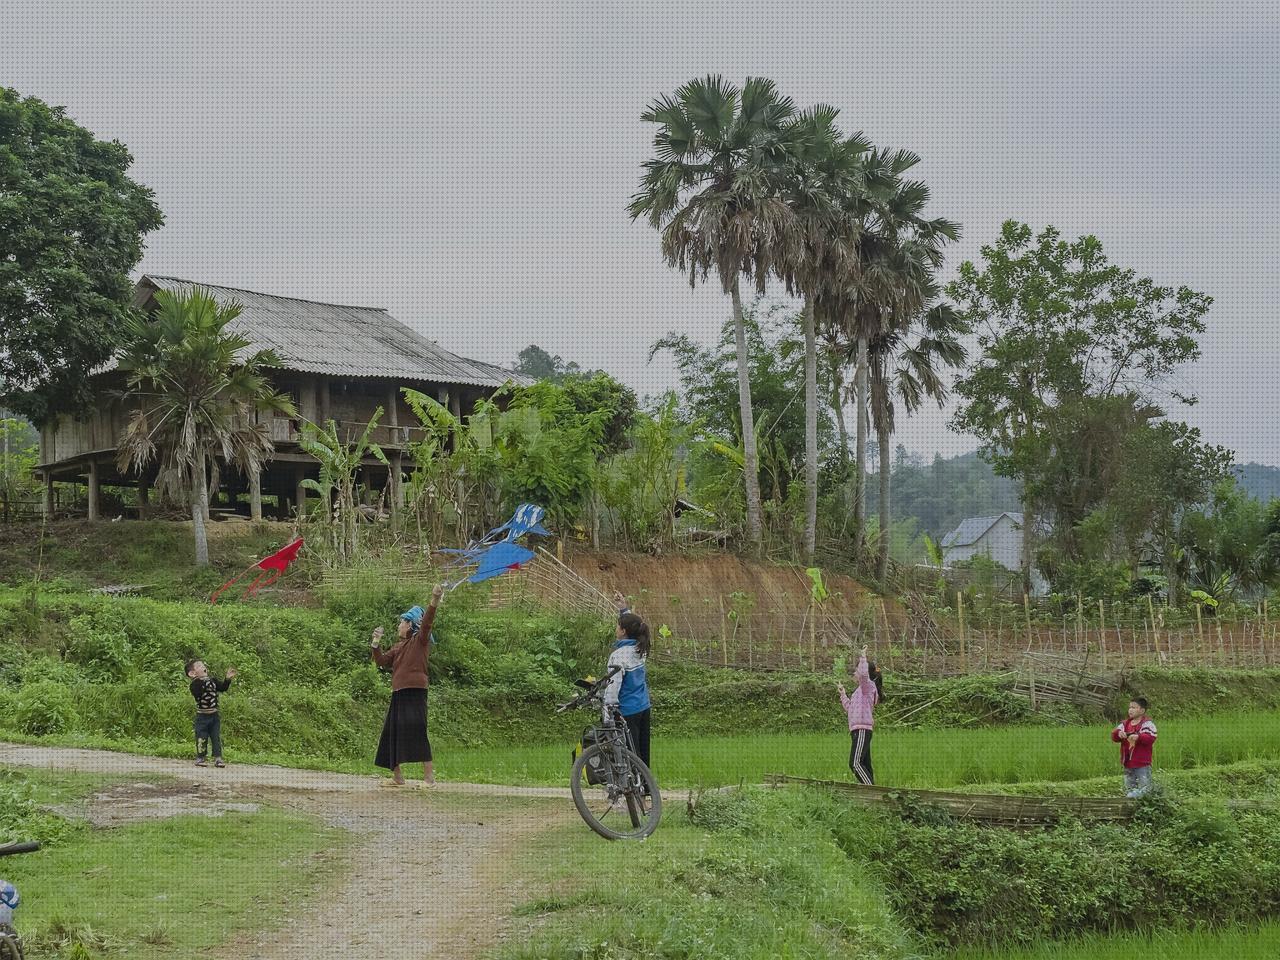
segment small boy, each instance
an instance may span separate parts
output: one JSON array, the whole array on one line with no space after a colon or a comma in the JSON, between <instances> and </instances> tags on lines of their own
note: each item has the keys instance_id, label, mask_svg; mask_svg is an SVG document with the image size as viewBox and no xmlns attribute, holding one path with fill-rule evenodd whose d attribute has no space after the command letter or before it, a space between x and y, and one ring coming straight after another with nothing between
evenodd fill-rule
<instances>
[{"instance_id":1,"label":"small boy","mask_svg":"<svg viewBox=\"0 0 1280 960\"><path fill-rule=\"evenodd\" d=\"M201 660L195 659L186 663L186 674L191 679L190 690L196 702L196 713L194 724L196 743L196 766L204 767L208 765L207 752L211 740L215 767L224 768L218 705L218 693L227 691L237 672L234 668L227 669L225 681L218 681L209 676L207 665Z\"/></svg>"},{"instance_id":2,"label":"small boy","mask_svg":"<svg viewBox=\"0 0 1280 960\"><path fill-rule=\"evenodd\" d=\"M1121 756L1124 773L1126 796L1131 799L1143 798L1152 788L1152 761L1153 747L1157 737L1156 724L1147 716L1148 702L1144 697L1135 697L1128 705L1128 718L1113 730L1111 740L1121 744Z\"/></svg>"}]
</instances>

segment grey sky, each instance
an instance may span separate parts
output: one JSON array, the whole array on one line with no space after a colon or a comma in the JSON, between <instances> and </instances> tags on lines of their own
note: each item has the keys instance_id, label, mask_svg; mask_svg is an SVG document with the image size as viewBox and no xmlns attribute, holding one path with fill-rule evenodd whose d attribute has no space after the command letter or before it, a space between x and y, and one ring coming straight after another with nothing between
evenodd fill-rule
<instances>
[{"instance_id":1,"label":"grey sky","mask_svg":"<svg viewBox=\"0 0 1280 960\"><path fill-rule=\"evenodd\" d=\"M1216 297L1202 362L1179 377L1203 402L1184 415L1244 459L1280 465L1277 306L1280 295L1280 6L1272 3L956 3L952 2L510 3L40 2L9 0L0 34L0 83L61 105L100 136L124 140L136 158L133 176L155 189L168 224L151 239L142 269L305 298L382 306L460 353L507 364L528 342L613 373L644 393L674 384L669 362L645 363L650 343L671 328L713 338L729 306L713 288L695 291L659 261L655 234L624 215L653 131L637 118L647 102L697 74L768 75L801 104L824 101L840 106L846 127L922 154L936 213L961 222L966 233L947 271L992 238L1007 216L1100 236L1113 259L1169 283L1187 283ZM949 455L973 446L945 429L944 413L908 421L899 435L911 450Z\"/></svg>"}]
</instances>

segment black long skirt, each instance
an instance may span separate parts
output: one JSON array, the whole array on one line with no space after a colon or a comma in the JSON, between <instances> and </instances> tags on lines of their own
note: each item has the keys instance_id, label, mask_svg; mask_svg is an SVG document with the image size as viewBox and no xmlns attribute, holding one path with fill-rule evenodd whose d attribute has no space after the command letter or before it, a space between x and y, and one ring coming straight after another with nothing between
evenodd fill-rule
<instances>
[{"instance_id":1,"label":"black long skirt","mask_svg":"<svg viewBox=\"0 0 1280 960\"><path fill-rule=\"evenodd\" d=\"M433 758L427 731L427 689L402 689L393 693L385 719L375 759L376 766L391 769L405 763L430 762Z\"/></svg>"}]
</instances>

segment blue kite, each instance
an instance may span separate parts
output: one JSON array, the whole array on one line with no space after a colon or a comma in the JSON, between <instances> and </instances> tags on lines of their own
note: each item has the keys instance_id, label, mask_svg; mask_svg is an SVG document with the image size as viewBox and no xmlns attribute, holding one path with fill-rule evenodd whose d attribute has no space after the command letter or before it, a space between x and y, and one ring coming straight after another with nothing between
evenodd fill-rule
<instances>
[{"instance_id":1,"label":"blue kite","mask_svg":"<svg viewBox=\"0 0 1280 960\"><path fill-rule=\"evenodd\" d=\"M445 549L440 552L458 555L452 566L459 568L475 567L475 572L454 583L454 588L464 582L478 583L500 575L508 570L519 569L534 558L534 553L515 541L529 533L547 536L552 534L541 525L546 509L532 504L521 504L508 522L492 530L482 538L462 549Z\"/></svg>"}]
</instances>

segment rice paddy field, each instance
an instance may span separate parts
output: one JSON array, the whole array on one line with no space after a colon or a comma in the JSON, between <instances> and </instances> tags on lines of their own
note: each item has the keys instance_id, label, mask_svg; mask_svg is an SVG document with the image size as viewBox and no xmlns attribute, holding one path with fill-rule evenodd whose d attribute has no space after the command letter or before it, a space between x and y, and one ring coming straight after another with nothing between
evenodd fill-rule
<instances>
[{"instance_id":1,"label":"rice paddy field","mask_svg":"<svg viewBox=\"0 0 1280 960\"><path fill-rule=\"evenodd\" d=\"M873 758L878 782L901 787L946 788L967 785L1073 781L1111 777L1120 785L1118 749L1109 739L1111 724L1102 725L916 729L878 728L873 741ZM655 714L652 755L654 771L663 786L690 787L762 782L768 772L821 779L849 780L847 731L818 734L756 732L739 736L686 738L663 725ZM1157 722L1159 727L1156 770L1185 770L1257 760L1280 759L1280 711L1221 714ZM525 784L555 784L567 781L572 743L441 751L438 760L441 776L465 781Z\"/></svg>"}]
</instances>

